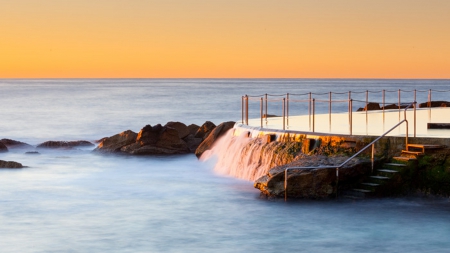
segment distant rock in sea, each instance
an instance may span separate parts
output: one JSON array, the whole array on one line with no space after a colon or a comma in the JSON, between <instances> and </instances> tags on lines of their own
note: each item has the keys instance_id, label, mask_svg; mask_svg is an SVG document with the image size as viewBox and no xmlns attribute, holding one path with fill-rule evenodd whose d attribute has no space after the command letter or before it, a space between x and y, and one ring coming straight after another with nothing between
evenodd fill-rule
<instances>
[{"instance_id":1,"label":"distant rock in sea","mask_svg":"<svg viewBox=\"0 0 450 253\"><path fill-rule=\"evenodd\" d=\"M77 141L47 141L43 143L37 145L37 148L49 148L53 149L66 148L85 147L91 147L95 145L91 143L92 142L81 140Z\"/></svg>"},{"instance_id":2,"label":"distant rock in sea","mask_svg":"<svg viewBox=\"0 0 450 253\"><path fill-rule=\"evenodd\" d=\"M34 149L34 147L33 146L26 143L14 140L8 139L1 139L0 142L1 143L5 145L8 149Z\"/></svg>"},{"instance_id":3,"label":"distant rock in sea","mask_svg":"<svg viewBox=\"0 0 450 253\"><path fill-rule=\"evenodd\" d=\"M14 169L23 168L23 165L20 163L12 161L6 161L0 160L0 168Z\"/></svg>"}]
</instances>

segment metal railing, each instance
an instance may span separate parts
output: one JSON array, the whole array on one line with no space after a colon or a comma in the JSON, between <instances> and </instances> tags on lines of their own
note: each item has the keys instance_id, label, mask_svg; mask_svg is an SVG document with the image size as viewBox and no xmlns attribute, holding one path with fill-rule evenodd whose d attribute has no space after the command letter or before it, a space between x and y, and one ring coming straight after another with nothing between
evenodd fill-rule
<instances>
[{"instance_id":1,"label":"metal railing","mask_svg":"<svg viewBox=\"0 0 450 253\"><path fill-rule=\"evenodd\" d=\"M283 130L292 126L289 122L289 117L292 113L291 106L294 103L306 103L309 129L304 130L316 132L316 123L317 103L327 103L328 107L328 117L329 131L332 131L332 115L333 103L348 103L349 134L353 135L353 107L355 102L365 105L365 109L370 103L378 103L382 112L383 125L385 122L385 113L386 107L391 108L397 108L399 113L399 120L400 120L401 110L406 105L401 102L402 98L411 96L407 94L402 96L403 93L412 93L412 101L417 101L417 93L428 93L425 106L429 108L428 115L430 121L431 119L432 91L440 93L450 92L450 90L399 90L364 91L360 91L317 93L312 92L300 94L289 93L285 94L265 94L254 96L246 95L242 97L242 123L248 125L249 121L249 101L258 101L260 105L259 115L261 128L268 125L270 116L269 111L269 103L274 107L281 108L281 112L276 116L281 117ZM381 101L369 101L369 95L373 93L381 93ZM396 101L386 102L386 93L397 93ZM367 108L365 114L367 128L369 117ZM334 99L340 96L346 96L348 94L348 99ZM416 136L416 121L414 118L414 136ZM297 99L295 98L303 95L304 99ZM358 96L364 96L364 98L356 99ZM414 106L414 116L415 112L417 106ZM322 96L322 98L317 98L314 96ZM323 99L325 95L329 99Z\"/></svg>"},{"instance_id":2,"label":"metal railing","mask_svg":"<svg viewBox=\"0 0 450 253\"><path fill-rule=\"evenodd\" d=\"M287 200L287 194L288 186L287 188L288 172L289 170L300 169L310 169L331 168L336 169L336 198L338 194L339 173L339 169L341 168L349 162L354 158L363 152L370 147L372 147L371 155L371 159L372 173L374 166L374 150L375 152L374 144L379 141L383 137L384 137L389 133L402 124L406 122L406 127L405 144L407 147L408 143L408 122L406 118L406 112L411 106L415 107L416 103L415 101L407 106L404 110L404 119L395 125L390 129L380 136L378 137L363 148L342 163L337 166L326 166L304 167L290 167L285 169L284 190L285 188L285 200Z\"/></svg>"}]
</instances>

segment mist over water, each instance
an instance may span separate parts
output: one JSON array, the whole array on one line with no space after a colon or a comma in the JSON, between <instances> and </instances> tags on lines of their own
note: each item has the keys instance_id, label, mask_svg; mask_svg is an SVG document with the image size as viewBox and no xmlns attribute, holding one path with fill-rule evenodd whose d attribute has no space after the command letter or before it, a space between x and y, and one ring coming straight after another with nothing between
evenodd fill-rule
<instances>
[{"instance_id":1,"label":"mist over water","mask_svg":"<svg viewBox=\"0 0 450 253\"><path fill-rule=\"evenodd\" d=\"M90 149L56 151L40 150L41 155L25 155L23 151L0 152L0 159L20 162L29 167L18 170L0 169L0 252L282 252L448 252L450 245L450 199L428 198L402 198L360 201L269 201L259 198L259 191L253 188L253 183L214 171L214 159L202 163L194 155L143 157L93 155ZM137 132L145 125L177 121L200 124L209 119L217 124L224 121L240 120L241 95L317 92L315 93L338 92L391 89L449 89L450 81L401 80L209 80L99 80L0 80L0 95L1 107L0 137L23 141L35 145L46 140L94 140L130 129ZM278 104L270 108L276 112Z\"/></svg>"}]
</instances>

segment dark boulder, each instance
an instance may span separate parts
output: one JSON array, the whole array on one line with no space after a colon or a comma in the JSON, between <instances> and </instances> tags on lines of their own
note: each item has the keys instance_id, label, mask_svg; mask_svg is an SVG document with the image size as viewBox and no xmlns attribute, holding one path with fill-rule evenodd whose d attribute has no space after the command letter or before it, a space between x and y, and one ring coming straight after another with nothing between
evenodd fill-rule
<instances>
[{"instance_id":1,"label":"dark boulder","mask_svg":"<svg viewBox=\"0 0 450 253\"><path fill-rule=\"evenodd\" d=\"M88 141L78 140L80 141L48 141L37 145L37 148L49 148L53 149L64 148L86 147L91 147L95 145Z\"/></svg>"},{"instance_id":2,"label":"dark boulder","mask_svg":"<svg viewBox=\"0 0 450 253\"><path fill-rule=\"evenodd\" d=\"M162 130L162 126L159 124L153 127L151 125L147 125L143 128L140 131L137 136L136 140L141 146L148 145L156 144L159 138L160 132Z\"/></svg>"},{"instance_id":3,"label":"dark boulder","mask_svg":"<svg viewBox=\"0 0 450 253\"><path fill-rule=\"evenodd\" d=\"M122 147L129 145L136 142L136 140L137 134L130 130L128 130L121 133L107 138L102 141L94 151L105 152L105 153L116 152L120 151Z\"/></svg>"},{"instance_id":4,"label":"dark boulder","mask_svg":"<svg viewBox=\"0 0 450 253\"><path fill-rule=\"evenodd\" d=\"M7 152L8 152L8 149L6 145L0 142L0 153Z\"/></svg>"},{"instance_id":5,"label":"dark boulder","mask_svg":"<svg viewBox=\"0 0 450 253\"><path fill-rule=\"evenodd\" d=\"M450 107L450 102L446 101L432 101L428 102L421 103L417 106L420 108L435 107Z\"/></svg>"},{"instance_id":6,"label":"dark boulder","mask_svg":"<svg viewBox=\"0 0 450 253\"><path fill-rule=\"evenodd\" d=\"M209 121L206 121L197 131L194 136L196 138L202 138L204 141L216 126L215 124Z\"/></svg>"},{"instance_id":7,"label":"dark boulder","mask_svg":"<svg viewBox=\"0 0 450 253\"><path fill-rule=\"evenodd\" d=\"M190 135L191 133L194 137L196 133L200 127L201 126L199 126L195 124L190 124L190 125L186 127L188 128Z\"/></svg>"},{"instance_id":8,"label":"dark boulder","mask_svg":"<svg viewBox=\"0 0 450 253\"><path fill-rule=\"evenodd\" d=\"M233 120L228 122L224 122L220 124L215 128L214 128L208 136L199 146L196 150L195 153L197 157L200 157L206 150L211 149L211 148L215 141L223 135L236 124Z\"/></svg>"},{"instance_id":9,"label":"dark boulder","mask_svg":"<svg viewBox=\"0 0 450 253\"><path fill-rule=\"evenodd\" d=\"M168 122L165 126L165 127L169 127L177 130L179 137L182 139L189 135L190 133L189 129L188 128L184 123L178 122Z\"/></svg>"},{"instance_id":10,"label":"dark boulder","mask_svg":"<svg viewBox=\"0 0 450 253\"><path fill-rule=\"evenodd\" d=\"M23 168L23 165L20 163L12 161L6 161L0 160L0 168L7 168L14 169Z\"/></svg>"},{"instance_id":11,"label":"dark boulder","mask_svg":"<svg viewBox=\"0 0 450 253\"><path fill-rule=\"evenodd\" d=\"M186 143L190 151L190 152L194 153L203 140L201 139L203 138L195 138L193 134L189 134L188 136L183 139Z\"/></svg>"},{"instance_id":12,"label":"dark boulder","mask_svg":"<svg viewBox=\"0 0 450 253\"><path fill-rule=\"evenodd\" d=\"M34 147L33 146L26 143L9 139L2 139L1 138L0 143L2 143L7 147L10 149L34 149Z\"/></svg>"}]
</instances>

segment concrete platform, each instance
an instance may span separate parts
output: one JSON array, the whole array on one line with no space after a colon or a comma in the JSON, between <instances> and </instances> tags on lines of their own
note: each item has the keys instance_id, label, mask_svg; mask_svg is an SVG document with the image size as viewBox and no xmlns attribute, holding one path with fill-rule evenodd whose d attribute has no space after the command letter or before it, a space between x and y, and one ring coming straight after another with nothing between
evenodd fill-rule
<instances>
[{"instance_id":1,"label":"concrete platform","mask_svg":"<svg viewBox=\"0 0 450 253\"><path fill-rule=\"evenodd\" d=\"M399 122L404 119L404 109L400 110L393 110L373 111L352 112L351 133L350 126L349 113L316 114L314 117L309 115L291 116L285 118L285 130L314 133L320 134L359 135L379 136L390 129ZM450 129L427 129L427 123L450 123L450 108L442 107L434 108L417 108L414 121L414 110L409 108L406 114L406 118L408 122L408 133L409 137L413 137L415 132L416 137L441 138L450 138ZM270 117L263 120L262 129L283 130L283 117ZM406 124L404 123L387 135L391 136L406 136ZM249 119L249 127L261 127L261 118Z\"/></svg>"}]
</instances>

